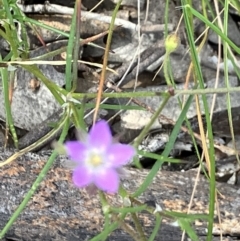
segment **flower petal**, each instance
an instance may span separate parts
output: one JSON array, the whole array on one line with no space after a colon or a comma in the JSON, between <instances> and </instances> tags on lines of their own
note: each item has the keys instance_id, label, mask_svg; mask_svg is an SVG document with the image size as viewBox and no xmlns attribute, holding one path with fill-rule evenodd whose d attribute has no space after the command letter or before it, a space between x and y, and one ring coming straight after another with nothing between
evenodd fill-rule
<instances>
[{"instance_id":1,"label":"flower petal","mask_svg":"<svg viewBox=\"0 0 240 241\"><path fill-rule=\"evenodd\" d=\"M92 177L91 173L87 170L87 168L83 166L81 166L77 167L73 172L73 175L72 176L73 182L76 186L82 188L80 187L84 187L92 183Z\"/></svg>"},{"instance_id":2,"label":"flower petal","mask_svg":"<svg viewBox=\"0 0 240 241\"><path fill-rule=\"evenodd\" d=\"M115 193L118 191L119 183L119 177L117 171L113 169L107 169L102 172L97 173L95 177L94 176L94 181L93 181L96 186L100 189L107 192L111 193Z\"/></svg>"},{"instance_id":3,"label":"flower petal","mask_svg":"<svg viewBox=\"0 0 240 241\"><path fill-rule=\"evenodd\" d=\"M108 147L112 142L112 135L109 126L107 122L102 120L102 121L97 122L91 129L89 133L89 145L92 147L94 147L101 150L106 150Z\"/></svg>"},{"instance_id":4,"label":"flower petal","mask_svg":"<svg viewBox=\"0 0 240 241\"><path fill-rule=\"evenodd\" d=\"M76 162L80 162L84 161L86 154L87 149L85 145L85 144L82 143L78 141L69 141L65 143L65 148L67 152L67 154L70 158L72 160Z\"/></svg>"},{"instance_id":5,"label":"flower petal","mask_svg":"<svg viewBox=\"0 0 240 241\"><path fill-rule=\"evenodd\" d=\"M116 168L126 164L132 159L136 152L134 148L134 147L131 146L126 144L112 144L107 151L106 156L107 154L107 160L111 163L112 167L114 167Z\"/></svg>"}]
</instances>

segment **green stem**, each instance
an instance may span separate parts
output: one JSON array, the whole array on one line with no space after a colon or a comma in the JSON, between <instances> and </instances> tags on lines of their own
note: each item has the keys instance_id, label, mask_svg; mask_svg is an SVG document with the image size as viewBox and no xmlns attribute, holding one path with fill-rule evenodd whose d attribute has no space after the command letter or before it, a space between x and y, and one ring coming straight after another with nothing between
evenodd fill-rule
<instances>
[{"instance_id":1,"label":"green stem","mask_svg":"<svg viewBox=\"0 0 240 241\"><path fill-rule=\"evenodd\" d=\"M8 35L9 45L13 54L13 59L16 59L18 56L18 46L19 42L17 34L17 32L13 18L12 14L10 10L11 8L8 0L2 0L3 2L4 10L6 14L6 17L9 23L4 26L7 34Z\"/></svg>"},{"instance_id":2,"label":"green stem","mask_svg":"<svg viewBox=\"0 0 240 241\"><path fill-rule=\"evenodd\" d=\"M164 24L165 22L164 27L164 38L165 40L168 35L168 29L169 17L168 19L169 14L168 16L169 10L169 0L166 0L165 8L164 17Z\"/></svg>"},{"instance_id":3,"label":"green stem","mask_svg":"<svg viewBox=\"0 0 240 241\"><path fill-rule=\"evenodd\" d=\"M80 44L78 40L80 39L80 30L81 24L80 26L81 20L81 0L76 0L75 5L76 12L75 25L77 26L72 25L73 28L74 26L75 32L75 40L73 48L74 48L73 57L73 62L72 79L72 92L74 92L75 91L77 87L78 77L78 63L80 47Z\"/></svg>"},{"instance_id":4,"label":"green stem","mask_svg":"<svg viewBox=\"0 0 240 241\"><path fill-rule=\"evenodd\" d=\"M96 241L103 240L112 232L119 227L119 223L120 222L116 221L110 225L109 226L107 229L105 229L99 234L90 240L88 241ZM126 217L126 214L122 214L119 219L122 220Z\"/></svg>"},{"instance_id":5,"label":"green stem","mask_svg":"<svg viewBox=\"0 0 240 241\"><path fill-rule=\"evenodd\" d=\"M74 47L74 42L76 42L75 34L76 28L76 16L77 8L76 10L77 2L76 0L76 4L74 9L74 13L72 17L71 29L70 32L67 49L66 56L66 66L65 73L66 77L65 79L66 81L65 88L68 92L69 91L72 89L72 82L73 78L72 67L73 51Z\"/></svg>"},{"instance_id":6,"label":"green stem","mask_svg":"<svg viewBox=\"0 0 240 241\"><path fill-rule=\"evenodd\" d=\"M157 213L155 214L156 218L156 222L152 233L149 239L147 240L150 241L154 241L159 231L162 219L159 213Z\"/></svg>"},{"instance_id":7,"label":"green stem","mask_svg":"<svg viewBox=\"0 0 240 241\"><path fill-rule=\"evenodd\" d=\"M10 89L11 91L11 95L13 95L14 83L15 73L16 75L15 71L11 71L9 74L9 82L10 84L6 90L7 90L8 98L5 99L5 107L7 111L8 118L7 118L10 131L12 135L12 140L13 138L15 148L19 149L18 148L18 139L16 131L14 125L14 123L11 110L10 94Z\"/></svg>"},{"instance_id":8,"label":"green stem","mask_svg":"<svg viewBox=\"0 0 240 241\"><path fill-rule=\"evenodd\" d=\"M214 89L216 88L198 89L189 89L185 90L181 89L176 89L174 90L175 96L182 95L193 95L218 94L231 93L240 92L240 87L230 87L228 88L222 88ZM132 93L131 92L111 93L102 93L102 97L105 98L109 97L110 98L129 98L146 97L150 97L163 96L164 98L168 94L164 91L138 91L140 92L136 92ZM90 98L95 98L97 94L95 93L71 93L71 97L75 99ZM65 91L59 88L59 92L60 92L65 95L67 95Z\"/></svg>"},{"instance_id":9,"label":"green stem","mask_svg":"<svg viewBox=\"0 0 240 241\"><path fill-rule=\"evenodd\" d=\"M12 134L14 142L16 148L18 148L18 141L16 132L14 127L14 123L11 111L11 105L9 99L9 91L8 76L8 72L6 68L1 68L1 74L3 87L4 97L4 101L6 116L6 129L8 126ZM1 55L0 58L1 60Z\"/></svg>"},{"instance_id":10,"label":"green stem","mask_svg":"<svg viewBox=\"0 0 240 241\"><path fill-rule=\"evenodd\" d=\"M165 80L168 86L171 87L172 85L171 79L170 79L169 75L168 68L170 65L169 66L170 53L167 51L166 51L163 63L163 68Z\"/></svg>"},{"instance_id":11,"label":"green stem","mask_svg":"<svg viewBox=\"0 0 240 241\"><path fill-rule=\"evenodd\" d=\"M137 213L132 213L131 215L137 231L137 233L138 231L139 241L147 241L146 237L143 231L142 227L136 214Z\"/></svg>"},{"instance_id":12,"label":"green stem","mask_svg":"<svg viewBox=\"0 0 240 241\"><path fill-rule=\"evenodd\" d=\"M135 149L136 148L137 148L144 138L149 131L151 127L158 118L164 107L167 103L171 96L169 93L168 94L164 99L160 106L157 110L153 115L150 121L149 122L144 128L134 142Z\"/></svg>"}]
</instances>

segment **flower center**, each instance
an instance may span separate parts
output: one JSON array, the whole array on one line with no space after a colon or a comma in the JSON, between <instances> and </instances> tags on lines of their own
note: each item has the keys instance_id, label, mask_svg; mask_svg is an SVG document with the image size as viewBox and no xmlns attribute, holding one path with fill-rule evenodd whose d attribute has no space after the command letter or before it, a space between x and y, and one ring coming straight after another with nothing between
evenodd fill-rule
<instances>
[{"instance_id":1,"label":"flower center","mask_svg":"<svg viewBox=\"0 0 240 241\"><path fill-rule=\"evenodd\" d=\"M92 154L89 159L89 162L91 165L96 167L101 165L103 162L101 156L100 156L96 154Z\"/></svg>"}]
</instances>

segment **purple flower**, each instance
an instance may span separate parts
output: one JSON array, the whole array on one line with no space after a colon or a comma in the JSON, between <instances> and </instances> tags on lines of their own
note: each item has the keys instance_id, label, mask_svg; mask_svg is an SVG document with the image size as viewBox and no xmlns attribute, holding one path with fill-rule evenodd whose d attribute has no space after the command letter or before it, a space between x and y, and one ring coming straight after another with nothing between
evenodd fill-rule
<instances>
[{"instance_id":1,"label":"purple flower","mask_svg":"<svg viewBox=\"0 0 240 241\"><path fill-rule=\"evenodd\" d=\"M131 145L117 143L113 143L113 139L108 124L104 121L100 121L93 126L89 133L85 141L69 141L65 143L65 148L71 160L75 162L76 166L73 172L73 180L74 184L78 187L85 187L89 185L94 184L98 188L104 191L111 193L116 193L118 190L120 180L118 171L120 167L128 163L135 154L135 150Z\"/></svg>"}]
</instances>

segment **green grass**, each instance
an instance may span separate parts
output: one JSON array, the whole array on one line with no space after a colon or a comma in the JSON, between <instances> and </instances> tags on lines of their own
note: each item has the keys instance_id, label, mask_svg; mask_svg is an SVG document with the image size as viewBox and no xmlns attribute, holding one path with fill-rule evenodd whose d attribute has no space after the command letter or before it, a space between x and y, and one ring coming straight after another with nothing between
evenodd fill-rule
<instances>
[{"instance_id":1,"label":"green grass","mask_svg":"<svg viewBox=\"0 0 240 241\"><path fill-rule=\"evenodd\" d=\"M179 97L179 107L182 111L171 133L169 141L161 155L139 152L141 155L145 155L153 158L157 160L144 181L133 194L129 194L125 189L121 188L120 193L123 197L140 204L133 207L121 207L123 208L110 207L105 215L105 223L103 231L91 240L103 240L123 222L127 214L130 214L136 228L135 232L130 232L127 226L124 230L130 234L134 240L137 240L137 234L141 233L141 240L154 240L161 225L163 217L176 221L183 231L185 231L192 240L198 240L197 235L191 225L196 219L204 219L208 221L208 229L207 240L211 241L214 216L216 193L215 172L215 162L213 136L211 122L211 109L207 106L206 94L227 93L226 101L228 109L229 122L232 128L231 114L231 107L230 92L240 91L240 88L230 88L228 78L228 58L232 61L237 76L240 76L239 69L232 52L240 53L240 48L235 45L227 36L227 23L229 7L230 2L240 13L240 6L238 1L225 1L224 6L224 12L223 29L218 25L218 21L211 21L207 13L211 13L211 19L214 19L216 14L206 0L198 1L202 4L203 12L201 13L194 9L190 0L182 0L181 7L190 52L192 68L195 84L195 88L191 90L175 90L175 94L182 96L186 94L190 95L185 104L183 105ZM14 1L6 0L1 0L2 8L0 13L2 24L0 31L0 35L10 44L10 52L4 59L0 56L0 66L5 66L0 68L4 95L4 100L6 112L6 125L13 137L15 146L18 147L18 140L11 112L11 102L9 98L9 90L11 89L15 74L14 68L9 72L9 66L14 66L13 62L28 60L29 47L27 40L26 25L31 26L37 25L55 32L69 39L67 47L61 51L67 50L66 67L66 80L65 89L54 84L48 79L44 75L38 68L36 64L42 57L59 54L59 51L54 51L46 56L39 56L38 60L33 58L33 65L18 64L23 68L35 75L51 92L53 96L60 104L64 106L63 117L56 126L55 130L62 128L62 133L59 139L60 143L64 143L70 123L72 123L78 128L85 129L84 112L95 107L93 104L84 104L84 99L89 98L97 98L97 94L93 93L74 93L77 79L77 67L79 44L81 40L79 29L80 23L80 1L76 0L75 10L73 15L70 33L63 32L59 30L45 25L25 16L18 8ZM186 119L186 114L190 105L195 98L197 103L203 102L204 110L206 116L207 130L201 130L201 136L203 139L203 146L205 158L209 164L210 169L209 188L209 215L194 215L190 214L161 211L154 212L154 209L138 202L138 197L144 193L155 177L164 162L169 161L168 156L173 147L182 124ZM206 30L209 28L216 32L222 41L223 47L224 75L226 83L226 88L220 89L205 89L203 76L198 54L206 38L205 37L197 47L194 32L194 21L196 18L202 21L205 25ZM167 91L162 93L151 92L119 93L103 93L102 98L131 98L162 95L163 99L151 120L145 127L136 139L133 145L137 148L171 97L170 93ZM51 167L57 156L56 150L54 151L45 166L21 203L0 233L1 240L24 209ZM136 214L143 210L153 215L156 220L155 226L149 238L145 236ZM169 86L176 86L172 76L170 66L168 62L169 52L164 63L164 71L165 77ZM101 104L100 108L119 110L134 109L139 110L144 108L137 106L121 106ZM99 197L104 208L109 205L103 192ZM8 160L8 164L18 156L32 149L26 148L15 155L14 158ZM21 38L18 37L15 22L21 25ZM168 15L165 14L165 28L167 31ZM209 140L209 145L206 145L205 131ZM109 219L109 212L113 215L114 221ZM165 12L169 12L167 0ZM168 39L169 34L165 30L165 38ZM43 139L50 138L47 134ZM231 133L234 140L233 129ZM198 126L202 126L201 121ZM175 33L177 37L178 32Z\"/></svg>"}]
</instances>

